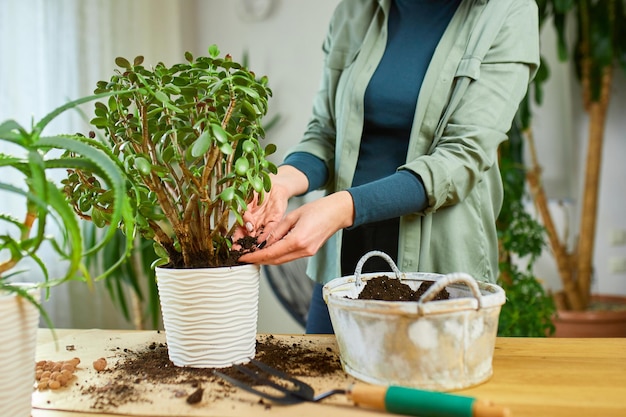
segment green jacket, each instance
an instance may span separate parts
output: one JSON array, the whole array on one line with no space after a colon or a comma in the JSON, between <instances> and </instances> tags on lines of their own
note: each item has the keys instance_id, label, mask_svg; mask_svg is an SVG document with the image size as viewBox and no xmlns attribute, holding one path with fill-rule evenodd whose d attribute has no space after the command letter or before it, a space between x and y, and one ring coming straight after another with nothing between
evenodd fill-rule
<instances>
[{"instance_id":1,"label":"green jacket","mask_svg":"<svg viewBox=\"0 0 626 417\"><path fill-rule=\"evenodd\" d=\"M518 107L539 64L539 42L537 8L534 0L463 0L438 45L428 69L418 98L406 162L400 169L410 169L422 178L429 202L427 211L404 215L400 222L398 266L401 271L446 273L458 271L467 272L478 280L494 282L498 274L498 248L495 222L502 205L503 191L497 160L498 145L504 141ZM313 113L303 138L290 152L308 152L326 161L330 176L325 188L328 193L350 188L357 163L363 120L363 100L365 89L383 53L387 38L387 21L391 0L343 0L335 10L324 45L325 61L320 87L313 104ZM309 262L307 273L318 282L323 283L340 276L341 231L332 236Z\"/></svg>"}]
</instances>

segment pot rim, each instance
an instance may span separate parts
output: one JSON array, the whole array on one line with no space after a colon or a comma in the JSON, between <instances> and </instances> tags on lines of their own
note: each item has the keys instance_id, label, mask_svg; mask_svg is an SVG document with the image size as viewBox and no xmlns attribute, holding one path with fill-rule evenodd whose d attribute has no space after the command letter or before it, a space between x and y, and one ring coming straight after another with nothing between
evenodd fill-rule
<instances>
[{"instance_id":1,"label":"pot rim","mask_svg":"<svg viewBox=\"0 0 626 417\"><path fill-rule=\"evenodd\" d=\"M240 264L238 265L227 266L213 267L209 267L187 268L175 268L171 267L159 266L155 267L156 270L164 270L168 271L177 270L187 271L192 270L210 270L231 269L235 269L248 267L252 269L260 269L260 265L256 264Z\"/></svg>"},{"instance_id":2,"label":"pot rim","mask_svg":"<svg viewBox=\"0 0 626 417\"><path fill-rule=\"evenodd\" d=\"M505 303L505 291L498 285L484 282L476 281L481 294L480 301L474 297L471 290L464 284L448 284L445 288L453 288L458 293L466 293L467 296L457 297L446 300L435 300L424 303L420 301L400 301L362 300L355 298L358 294L356 287L357 276L353 275L333 279L323 286L323 298L330 307L374 313L397 314L437 314L475 310L479 311L483 309L499 307ZM414 282L418 285L424 281L436 281L446 278L443 274L417 272L413 273L401 273L399 277L402 281ZM360 275L360 279L364 281L380 276L384 276L395 279L397 275L393 272L375 272Z\"/></svg>"}]
</instances>

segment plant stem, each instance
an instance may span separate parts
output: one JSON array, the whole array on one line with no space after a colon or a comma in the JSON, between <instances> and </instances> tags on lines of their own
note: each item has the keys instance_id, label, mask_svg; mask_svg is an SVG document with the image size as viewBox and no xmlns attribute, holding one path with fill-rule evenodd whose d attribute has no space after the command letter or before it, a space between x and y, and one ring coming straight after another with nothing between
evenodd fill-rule
<instances>
[{"instance_id":1,"label":"plant stem","mask_svg":"<svg viewBox=\"0 0 626 417\"><path fill-rule=\"evenodd\" d=\"M534 139L534 136L530 128L523 132L529 146L531 161L531 166L527 172L527 179L531 193L536 207L543 221L557 266L558 271L563 285L563 290L566 297L566 304L573 309L582 309L583 304L577 291L576 284L573 277L573 270L572 255L567 250L565 243L562 242L559 236L550 211L547 197L541 181L541 168L538 161Z\"/></svg>"},{"instance_id":2,"label":"plant stem","mask_svg":"<svg viewBox=\"0 0 626 417\"><path fill-rule=\"evenodd\" d=\"M577 255L578 266L577 271L578 290L584 306L588 305L591 285L593 254L596 232L598 200L602 154L606 117L607 116L612 80L612 66L608 66L603 69L600 97L598 101L591 101L588 112L589 120L588 146L585 173L585 180L583 192L581 221Z\"/></svg>"}]
</instances>

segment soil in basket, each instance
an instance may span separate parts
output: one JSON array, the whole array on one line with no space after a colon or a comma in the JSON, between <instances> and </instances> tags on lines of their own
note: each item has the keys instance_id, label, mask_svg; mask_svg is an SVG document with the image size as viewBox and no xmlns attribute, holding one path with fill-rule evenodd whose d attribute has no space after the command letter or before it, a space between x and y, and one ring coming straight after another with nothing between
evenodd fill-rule
<instances>
[{"instance_id":1,"label":"soil in basket","mask_svg":"<svg viewBox=\"0 0 626 417\"><path fill-rule=\"evenodd\" d=\"M358 299L369 300L396 301L417 301L435 281L423 281L416 291L412 290L410 286L402 282L396 278L385 276L378 276L368 280L364 288L359 295ZM449 299L450 295L444 287L435 297L434 300L444 300Z\"/></svg>"}]
</instances>

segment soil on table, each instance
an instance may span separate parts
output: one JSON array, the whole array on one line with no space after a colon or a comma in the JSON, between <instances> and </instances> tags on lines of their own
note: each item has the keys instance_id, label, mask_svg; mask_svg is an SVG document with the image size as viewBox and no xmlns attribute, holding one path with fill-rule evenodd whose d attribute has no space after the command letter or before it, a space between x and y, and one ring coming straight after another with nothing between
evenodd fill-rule
<instances>
[{"instance_id":1,"label":"soil on table","mask_svg":"<svg viewBox=\"0 0 626 417\"><path fill-rule=\"evenodd\" d=\"M417 290L413 290L410 286L402 282L399 279L387 276L377 276L368 280L364 288L359 295L358 299L369 300L396 301L418 301L421 296L430 288L434 281L423 281ZM433 300L446 300L450 298L448 291L444 288L437 294Z\"/></svg>"},{"instance_id":2,"label":"soil on table","mask_svg":"<svg viewBox=\"0 0 626 417\"><path fill-rule=\"evenodd\" d=\"M169 359L167 344L155 342L136 350L118 348L116 354L120 359L115 366L102 372L110 374L110 381L104 385L81 386L81 393L92 399L91 408L99 410L110 410L130 402L152 402L136 388L149 384L175 384L181 387L176 395L186 398L187 403L196 404L203 400L216 401L230 396L237 389L213 374L214 369L204 368L176 367ZM307 346L305 342L287 343L283 340L278 340L271 335L259 336L256 347L256 359L291 376L317 377L330 375L336 372L343 372L338 353L331 348L321 351ZM254 386L252 381L233 367L218 370L219 371ZM216 386L220 389L204 390L208 385ZM259 371L249 363L244 366L254 371ZM258 400L268 408L271 404ZM191 385L193 391L190 395L188 390Z\"/></svg>"}]
</instances>

